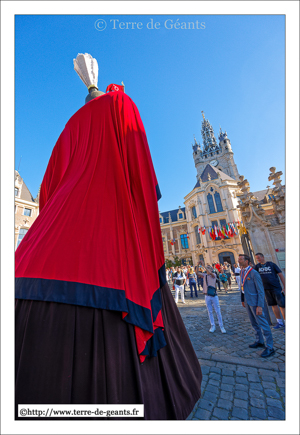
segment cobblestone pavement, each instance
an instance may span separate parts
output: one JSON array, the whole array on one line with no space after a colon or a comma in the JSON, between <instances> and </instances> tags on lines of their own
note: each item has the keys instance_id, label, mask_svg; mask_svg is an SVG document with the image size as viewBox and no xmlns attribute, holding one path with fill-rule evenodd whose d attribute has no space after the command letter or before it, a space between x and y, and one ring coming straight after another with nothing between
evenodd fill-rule
<instances>
[{"instance_id":1,"label":"cobblestone pavement","mask_svg":"<svg viewBox=\"0 0 300 435\"><path fill-rule=\"evenodd\" d=\"M231 293L218 292L223 320L227 334L221 332L214 312L216 330L213 334L209 332L210 325L203 293L198 294L198 298L191 298L188 286L184 305L179 298L178 306L195 351L201 365L203 375L202 386L202 395L187 420L285 420L285 333L281 330L272 330L275 354L266 359L261 358L260 354L264 349L250 349L248 345L255 341L255 336L245 308L241 305L240 293L236 285L233 285Z\"/></svg>"}]
</instances>

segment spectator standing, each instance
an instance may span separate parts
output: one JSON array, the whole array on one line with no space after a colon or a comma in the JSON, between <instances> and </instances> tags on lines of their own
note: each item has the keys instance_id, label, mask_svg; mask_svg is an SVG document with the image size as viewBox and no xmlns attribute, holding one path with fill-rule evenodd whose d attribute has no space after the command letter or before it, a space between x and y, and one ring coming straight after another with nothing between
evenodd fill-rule
<instances>
[{"instance_id":1,"label":"spectator standing","mask_svg":"<svg viewBox=\"0 0 300 435\"><path fill-rule=\"evenodd\" d=\"M175 288L175 300L176 304L178 303L178 299L179 291L181 294L181 300L183 304L185 304L184 289L184 285L186 281L186 277L182 270L178 267L177 266L177 271L174 275L173 279Z\"/></svg>"},{"instance_id":2,"label":"spectator standing","mask_svg":"<svg viewBox=\"0 0 300 435\"><path fill-rule=\"evenodd\" d=\"M222 283L223 287L225 291L226 294L227 292L228 286L227 275L225 273L223 268L221 268L219 276L219 279Z\"/></svg>"},{"instance_id":3,"label":"spectator standing","mask_svg":"<svg viewBox=\"0 0 300 435\"><path fill-rule=\"evenodd\" d=\"M193 290L194 288L195 296L196 297L198 297L197 292L196 279L196 275L193 268L190 268L189 277L189 284L191 292L191 297L193 297Z\"/></svg>"},{"instance_id":4,"label":"spectator standing","mask_svg":"<svg viewBox=\"0 0 300 435\"><path fill-rule=\"evenodd\" d=\"M241 270L239 266L236 264L234 264L234 273L236 282L238 286L239 290L241 290L240 285L240 274Z\"/></svg>"},{"instance_id":5,"label":"spectator standing","mask_svg":"<svg viewBox=\"0 0 300 435\"><path fill-rule=\"evenodd\" d=\"M256 334L256 341L248 347L252 348L265 347L267 348L259 355L264 358L270 356L275 353L273 346L273 339L271 330L268 322L263 312L263 309L265 301L265 295L262 280L259 273L250 266L250 258L246 255L239 255L239 263L242 267L241 276L241 298L242 304L246 309L252 326ZM264 337L265 338L266 346L264 343Z\"/></svg>"},{"instance_id":6,"label":"spectator standing","mask_svg":"<svg viewBox=\"0 0 300 435\"><path fill-rule=\"evenodd\" d=\"M223 323L220 306L218 297L216 291L215 296L210 296L207 294L208 286L213 286L216 290L216 275L213 271L213 268L210 266L206 266L205 271L202 275L203 279L203 291L205 295L205 301L207 308L211 325L209 332L213 333L215 330L215 324L213 312L213 307L216 312L220 329L222 333L226 333Z\"/></svg>"},{"instance_id":7,"label":"spectator standing","mask_svg":"<svg viewBox=\"0 0 300 435\"><path fill-rule=\"evenodd\" d=\"M255 269L261 276L265 292L267 302L268 306L271 306L275 316L277 320L277 324L273 329L279 329L284 328L284 324L282 320L280 314L280 310L284 321L285 319L285 279L283 274L279 267L275 263L271 262L265 262L265 259L263 253L257 253L255 256L258 263L256 264ZM279 276L283 286L282 289L278 276Z\"/></svg>"},{"instance_id":8,"label":"spectator standing","mask_svg":"<svg viewBox=\"0 0 300 435\"><path fill-rule=\"evenodd\" d=\"M232 290L231 283L231 271L230 267L227 262L226 265L224 269L224 273L225 273L227 277L227 281L229 286L229 289Z\"/></svg>"},{"instance_id":9,"label":"spectator standing","mask_svg":"<svg viewBox=\"0 0 300 435\"><path fill-rule=\"evenodd\" d=\"M201 267L201 263L200 260L195 268L195 272L197 277L197 280L198 290L201 291L201 286L203 289L203 279L201 275L202 270L201 272L202 265Z\"/></svg>"}]
</instances>

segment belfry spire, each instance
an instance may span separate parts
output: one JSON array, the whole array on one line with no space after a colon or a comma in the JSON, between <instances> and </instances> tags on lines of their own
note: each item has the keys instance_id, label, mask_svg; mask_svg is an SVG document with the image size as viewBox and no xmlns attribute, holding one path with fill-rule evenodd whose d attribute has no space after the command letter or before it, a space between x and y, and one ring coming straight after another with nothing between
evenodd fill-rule
<instances>
[{"instance_id":1,"label":"belfry spire","mask_svg":"<svg viewBox=\"0 0 300 435\"><path fill-rule=\"evenodd\" d=\"M201 132L203 141L203 148L204 152L208 152L212 150L214 150L218 147L214 133L214 131L208 119L205 119L205 116L203 111L201 111L203 117L202 126Z\"/></svg>"}]
</instances>

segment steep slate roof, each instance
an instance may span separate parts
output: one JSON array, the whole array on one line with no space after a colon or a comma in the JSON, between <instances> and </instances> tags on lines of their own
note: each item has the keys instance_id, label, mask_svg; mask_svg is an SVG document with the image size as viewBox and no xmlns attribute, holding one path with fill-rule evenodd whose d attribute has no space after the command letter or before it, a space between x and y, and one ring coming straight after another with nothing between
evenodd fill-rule
<instances>
[{"instance_id":1,"label":"steep slate roof","mask_svg":"<svg viewBox=\"0 0 300 435\"><path fill-rule=\"evenodd\" d=\"M179 209L174 209L176 210L165 211L167 212L161 212L160 214L163 218L164 223L170 223L167 221L165 221L165 218L168 218L170 213L172 221L172 222L176 222L178 221L177 216ZM183 207L179 210L182 212L183 212L183 221L186 217L185 212L185 207Z\"/></svg>"},{"instance_id":2,"label":"steep slate roof","mask_svg":"<svg viewBox=\"0 0 300 435\"><path fill-rule=\"evenodd\" d=\"M234 179L227 174L217 168L215 168L209 164L207 164L204 170L200 176L200 177L203 183L204 182L209 181L208 176L209 174L212 180L217 179L219 173L220 178L223 180L230 180L235 181ZM194 190L196 187L200 187L199 181L199 179L194 187Z\"/></svg>"},{"instance_id":3,"label":"steep slate roof","mask_svg":"<svg viewBox=\"0 0 300 435\"><path fill-rule=\"evenodd\" d=\"M18 171L15 170L15 177L18 178L19 182L21 183L23 182L21 189L21 194L20 199L31 202L36 202L32 196L24 181L20 175L19 175Z\"/></svg>"}]
</instances>

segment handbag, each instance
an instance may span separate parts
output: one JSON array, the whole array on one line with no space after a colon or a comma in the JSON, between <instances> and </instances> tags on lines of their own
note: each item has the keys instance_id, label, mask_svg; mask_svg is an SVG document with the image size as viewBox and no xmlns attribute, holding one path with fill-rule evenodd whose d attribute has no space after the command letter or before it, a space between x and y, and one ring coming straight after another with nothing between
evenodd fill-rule
<instances>
[{"instance_id":1,"label":"handbag","mask_svg":"<svg viewBox=\"0 0 300 435\"><path fill-rule=\"evenodd\" d=\"M208 283L207 278L207 274L206 276L207 291L207 295L210 296L214 297L216 294L216 288L212 286L209 286Z\"/></svg>"}]
</instances>

